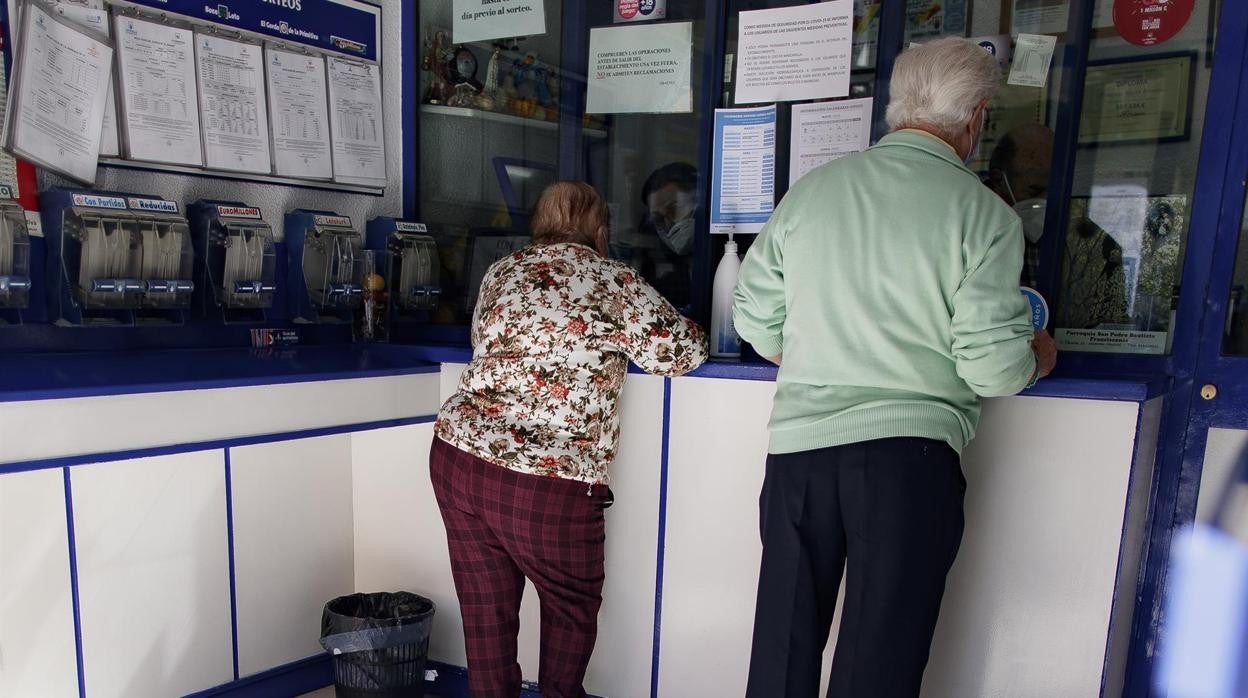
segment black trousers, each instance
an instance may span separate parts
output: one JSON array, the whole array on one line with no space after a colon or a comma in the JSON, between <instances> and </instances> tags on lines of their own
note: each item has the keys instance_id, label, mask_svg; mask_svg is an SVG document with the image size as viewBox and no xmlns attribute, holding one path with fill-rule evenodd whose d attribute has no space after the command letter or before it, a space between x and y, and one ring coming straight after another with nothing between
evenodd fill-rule
<instances>
[{"instance_id":1,"label":"black trousers","mask_svg":"<svg viewBox=\"0 0 1248 698\"><path fill-rule=\"evenodd\" d=\"M942 442L909 438L879 440L814 451L769 456L759 503L763 546L747 697L752 698L814 698L818 694L823 652L830 632L842 573L847 571L846 594L831 676L828 698L918 697L948 572L962 540L964 481L957 453Z\"/></svg>"}]
</instances>

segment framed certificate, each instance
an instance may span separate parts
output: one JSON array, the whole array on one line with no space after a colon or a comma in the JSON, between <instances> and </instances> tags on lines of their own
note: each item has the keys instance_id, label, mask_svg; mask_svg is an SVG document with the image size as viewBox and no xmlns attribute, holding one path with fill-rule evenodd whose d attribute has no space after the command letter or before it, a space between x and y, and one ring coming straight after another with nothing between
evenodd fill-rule
<instances>
[{"instance_id":1,"label":"framed certificate","mask_svg":"<svg viewBox=\"0 0 1248 698\"><path fill-rule=\"evenodd\" d=\"M1125 143L1185 141L1190 137L1195 62L1196 52L1178 54L1156 55L1135 59L1095 62L1088 65L1085 83L1083 108L1078 139L1079 146Z\"/></svg>"}]
</instances>

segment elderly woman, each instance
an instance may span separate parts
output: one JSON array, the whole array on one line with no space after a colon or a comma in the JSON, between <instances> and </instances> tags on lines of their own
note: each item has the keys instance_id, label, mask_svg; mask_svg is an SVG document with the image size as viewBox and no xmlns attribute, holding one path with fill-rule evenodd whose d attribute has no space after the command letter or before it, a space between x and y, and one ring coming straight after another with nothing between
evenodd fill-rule
<instances>
[{"instance_id":1,"label":"elderly woman","mask_svg":"<svg viewBox=\"0 0 1248 698\"><path fill-rule=\"evenodd\" d=\"M595 642L604 575L604 510L611 502L607 470L617 451L619 435L618 400L630 359L649 372L677 376L698 367L707 357L704 335L630 268L607 258L607 211L604 201L585 183L559 182L544 191L532 216L532 245L494 264L484 277L472 329L474 358L438 418L431 454L431 478L446 527L453 574L464 623L471 694L476 698L520 695L521 671L517 661L518 614L526 576L536 586L541 602L540 688L546 698L578 698L585 695L582 682Z\"/></svg>"}]
</instances>

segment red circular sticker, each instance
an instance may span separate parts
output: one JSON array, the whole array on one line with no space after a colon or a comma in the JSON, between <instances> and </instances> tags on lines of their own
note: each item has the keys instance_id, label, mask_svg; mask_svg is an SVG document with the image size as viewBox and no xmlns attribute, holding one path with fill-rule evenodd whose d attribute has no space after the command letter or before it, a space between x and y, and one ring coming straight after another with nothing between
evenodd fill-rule
<instances>
[{"instance_id":1,"label":"red circular sticker","mask_svg":"<svg viewBox=\"0 0 1248 698\"><path fill-rule=\"evenodd\" d=\"M619 0L618 5L618 14L623 19L631 19L637 15L639 8L639 0Z\"/></svg>"},{"instance_id":2,"label":"red circular sticker","mask_svg":"<svg viewBox=\"0 0 1248 698\"><path fill-rule=\"evenodd\" d=\"M1142 46L1153 46L1169 40L1179 33L1189 20L1194 10L1195 0L1115 0L1113 7L1113 19L1116 30L1128 42Z\"/></svg>"}]
</instances>

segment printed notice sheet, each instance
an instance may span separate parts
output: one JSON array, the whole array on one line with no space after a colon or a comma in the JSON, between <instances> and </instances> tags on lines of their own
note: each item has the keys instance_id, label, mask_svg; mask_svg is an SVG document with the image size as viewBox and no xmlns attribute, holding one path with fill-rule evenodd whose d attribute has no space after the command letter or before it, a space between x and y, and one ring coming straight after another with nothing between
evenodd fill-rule
<instances>
[{"instance_id":1,"label":"printed notice sheet","mask_svg":"<svg viewBox=\"0 0 1248 698\"><path fill-rule=\"evenodd\" d=\"M332 134L334 181L383 187L386 182L386 162L382 114L383 110L379 66L332 57L328 58L328 85Z\"/></svg>"},{"instance_id":2,"label":"printed notice sheet","mask_svg":"<svg viewBox=\"0 0 1248 698\"><path fill-rule=\"evenodd\" d=\"M323 57L266 48L267 80L269 111L271 115L273 157L276 175L328 180L334 176L330 145L325 62Z\"/></svg>"},{"instance_id":3,"label":"printed notice sheet","mask_svg":"<svg viewBox=\"0 0 1248 698\"><path fill-rule=\"evenodd\" d=\"M1008 84L1031 87L1044 87L1047 82L1048 74L1056 45L1056 37L1051 35L1020 34L1017 38L1013 57L1013 61L1007 82Z\"/></svg>"},{"instance_id":4,"label":"printed notice sheet","mask_svg":"<svg viewBox=\"0 0 1248 698\"><path fill-rule=\"evenodd\" d=\"M591 28L587 97L587 112L597 114L624 113L688 113L692 111L691 68L692 23L686 22L663 24Z\"/></svg>"},{"instance_id":5,"label":"printed notice sheet","mask_svg":"<svg viewBox=\"0 0 1248 698\"><path fill-rule=\"evenodd\" d=\"M852 53L853 0L831 0L824 2L777 9L740 12L735 104L830 98L848 96Z\"/></svg>"},{"instance_id":6,"label":"printed notice sheet","mask_svg":"<svg viewBox=\"0 0 1248 698\"><path fill-rule=\"evenodd\" d=\"M545 12L545 0L453 0L453 37L456 44L512 37L542 35L546 33Z\"/></svg>"},{"instance_id":7,"label":"printed notice sheet","mask_svg":"<svg viewBox=\"0 0 1248 698\"><path fill-rule=\"evenodd\" d=\"M114 17L118 57L118 70L123 130L130 159L185 165L203 166L201 137L194 57L194 35L191 30L121 15Z\"/></svg>"},{"instance_id":8,"label":"printed notice sheet","mask_svg":"<svg viewBox=\"0 0 1248 698\"><path fill-rule=\"evenodd\" d=\"M741 109L716 109L714 118L715 150L710 227L712 234L752 234L760 231L774 210L775 182L776 106Z\"/></svg>"},{"instance_id":9,"label":"printed notice sheet","mask_svg":"<svg viewBox=\"0 0 1248 698\"><path fill-rule=\"evenodd\" d=\"M196 34L196 52L206 166L212 168L269 174L271 167L268 115L263 86L263 58L261 46L207 34Z\"/></svg>"},{"instance_id":10,"label":"printed notice sheet","mask_svg":"<svg viewBox=\"0 0 1248 698\"><path fill-rule=\"evenodd\" d=\"M53 8L64 17L77 25L91 30L107 38L111 36L107 10L103 9L100 2L93 5L77 2L68 2L61 0ZM110 69L109 82L101 134L100 157L115 157L120 155L120 144L118 126L116 116L116 105Z\"/></svg>"},{"instance_id":11,"label":"printed notice sheet","mask_svg":"<svg viewBox=\"0 0 1248 698\"><path fill-rule=\"evenodd\" d=\"M792 109L790 163L790 187L803 176L819 166L848 154L864 150L869 146L872 123L873 98L793 105Z\"/></svg>"},{"instance_id":12,"label":"printed notice sheet","mask_svg":"<svg viewBox=\"0 0 1248 698\"><path fill-rule=\"evenodd\" d=\"M99 155L101 128L106 101L108 78L113 51L104 38L74 25L57 14L48 12L43 4L27 3L23 8L20 49L15 61L16 70L8 144L14 153L43 167L89 183L94 182Z\"/></svg>"}]
</instances>

